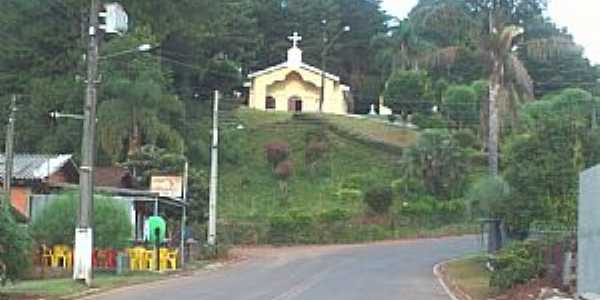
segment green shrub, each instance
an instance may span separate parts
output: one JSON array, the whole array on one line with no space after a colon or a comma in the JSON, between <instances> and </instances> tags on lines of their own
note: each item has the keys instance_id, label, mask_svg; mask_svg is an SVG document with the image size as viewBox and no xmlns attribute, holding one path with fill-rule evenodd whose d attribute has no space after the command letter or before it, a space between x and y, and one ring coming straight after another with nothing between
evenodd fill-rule
<instances>
[{"instance_id":1,"label":"green shrub","mask_svg":"<svg viewBox=\"0 0 600 300\"><path fill-rule=\"evenodd\" d=\"M453 133L453 139L457 142L460 147L465 148L478 148L479 146L479 142L478 138L471 129L462 129Z\"/></svg>"},{"instance_id":2,"label":"green shrub","mask_svg":"<svg viewBox=\"0 0 600 300\"><path fill-rule=\"evenodd\" d=\"M384 214L388 212L390 207L392 203L393 195L392 188L385 186L376 186L367 190L364 196L364 201L369 207L372 211L378 214Z\"/></svg>"},{"instance_id":3,"label":"green shrub","mask_svg":"<svg viewBox=\"0 0 600 300\"><path fill-rule=\"evenodd\" d=\"M504 216L503 206L510 195L510 189L507 183L500 177L491 177L487 176L479 179L474 182L467 193L467 201L470 206L471 217L491 217L496 218Z\"/></svg>"},{"instance_id":4,"label":"green shrub","mask_svg":"<svg viewBox=\"0 0 600 300\"><path fill-rule=\"evenodd\" d=\"M501 250L499 254L491 258L491 264L494 270L490 279L490 286L502 289L508 289L517 284L523 284L542 275L544 269L543 262L543 252L542 243L529 241L527 242L516 242Z\"/></svg>"},{"instance_id":5,"label":"green shrub","mask_svg":"<svg viewBox=\"0 0 600 300\"><path fill-rule=\"evenodd\" d=\"M391 185L394 195L398 195L404 200L412 200L417 199L422 196L426 194L425 188L422 182L414 178L410 177L407 177L395 180L394 180Z\"/></svg>"},{"instance_id":6,"label":"green shrub","mask_svg":"<svg viewBox=\"0 0 600 300\"><path fill-rule=\"evenodd\" d=\"M358 173L356 174L352 174L344 179L342 183L342 189L357 190L361 190L367 188L371 186L377 182L377 178L376 178L370 173Z\"/></svg>"},{"instance_id":7,"label":"green shrub","mask_svg":"<svg viewBox=\"0 0 600 300\"><path fill-rule=\"evenodd\" d=\"M426 129L441 128L443 129L448 128L448 123L438 114L416 113L413 116L412 121L414 125L421 129Z\"/></svg>"},{"instance_id":8,"label":"green shrub","mask_svg":"<svg viewBox=\"0 0 600 300\"><path fill-rule=\"evenodd\" d=\"M400 212L405 215L414 217L431 216L433 215L436 209L436 199L429 197L424 197L416 201L410 202L403 206Z\"/></svg>"},{"instance_id":9,"label":"green shrub","mask_svg":"<svg viewBox=\"0 0 600 300\"><path fill-rule=\"evenodd\" d=\"M438 199L448 200L462 197L467 187L469 170L469 153L471 149L464 149L453 139L451 134L448 130L436 129L422 131L419 135L417 143L405 149L403 153L401 164L403 176L407 178L413 178L422 182L426 189L427 193L434 196Z\"/></svg>"},{"instance_id":10,"label":"green shrub","mask_svg":"<svg viewBox=\"0 0 600 300\"><path fill-rule=\"evenodd\" d=\"M391 75L387 83L384 95L386 101L386 105L396 112L401 112L405 115L411 112L416 112L422 109L426 102L424 100L427 90L430 86L430 80L426 72L416 71L399 71Z\"/></svg>"},{"instance_id":11,"label":"green shrub","mask_svg":"<svg viewBox=\"0 0 600 300\"><path fill-rule=\"evenodd\" d=\"M363 193L359 190L351 189L340 189L336 194L339 200L343 201L344 202L355 202L361 199Z\"/></svg>"},{"instance_id":12,"label":"green shrub","mask_svg":"<svg viewBox=\"0 0 600 300\"><path fill-rule=\"evenodd\" d=\"M391 115L388 115L388 121L391 123L395 123L397 120L397 116L393 114L389 114Z\"/></svg>"},{"instance_id":13,"label":"green shrub","mask_svg":"<svg viewBox=\"0 0 600 300\"><path fill-rule=\"evenodd\" d=\"M463 221L466 211L466 205L464 200L458 199L447 201L436 200L434 197L421 197L419 200L406 202L398 212L401 216L409 217L415 225L420 225L435 226L443 224L449 224L455 222Z\"/></svg>"},{"instance_id":14,"label":"green shrub","mask_svg":"<svg viewBox=\"0 0 600 300\"><path fill-rule=\"evenodd\" d=\"M448 88L445 93L444 102L445 109L444 110L449 119L453 121L459 129L472 122L479 120L479 99L477 99L477 95L473 88L469 86L459 85L455 85Z\"/></svg>"},{"instance_id":15,"label":"green shrub","mask_svg":"<svg viewBox=\"0 0 600 300\"><path fill-rule=\"evenodd\" d=\"M9 208L10 204L6 201L4 196L0 193L0 285L4 285L8 281L13 281L22 277L28 270L30 266L31 239L26 229L17 223L11 213Z\"/></svg>"},{"instance_id":16,"label":"green shrub","mask_svg":"<svg viewBox=\"0 0 600 300\"><path fill-rule=\"evenodd\" d=\"M269 237L271 243L276 244L305 243L312 243L316 242L317 237L314 236L314 227L315 221L312 215L306 212L298 210L293 210L286 213L271 216L269 223L270 224Z\"/></svg>"},{"instance_id":17,"label":"green shrub","mask_svg":"<svg viewBox=\"0 0 600 300\"><path fill-rule=\"evenodd\" d=\"M339 208L335 208L333 209L327 210L320 213L319 212L318 218L321 222L328 223L338 222L342 221L346 221L350 219L351 215L351 213L347 210Z\"/></svg>"},{"instance_id":18,"label":"green shrub","mask_svg":"<svg viewBox=\"0 0 600 300\"><path fill-rule=\"evenodd\" d=\"M240 164L245 156L248 148L247 144L246 133L241 130L225 130L222 134L223 136L220 141L221 142L220 151L220 156L222 160L234 165L240 165Z\"/></svg>"},{"instance_id":19,"label":"green shrub","mask_svg":"<svg viewBox=\"0 0 600 300\"><path fill-rule=\"evenodd\" d=\"M466 205L464 200L460 199L455 199L453 200L440 202L436 207L436 212L435 214L438 220L443 223L451 223L457 221L463 220L465 216L466 212Z\"/></svg>"},{"instance_id":20,"label":"green shrub","mask_svg":"<svg viewBox=\"0 0 600 300\"><path fill-rule=\"evenodd\" d=\"M59 196L42 211L39 217L35 220L31 226L31 231L34 238L39 242L51 245L56 244L63 244L72 245L74 241L74 237L76 225L78 201L79 195L75 192L69 192ZM127 207L122 201L112 198L104 196L94 195L94 246L101 248L121 248L127 245L128 241L131 237L132 228Z\"/></svg>"}]
</instances>

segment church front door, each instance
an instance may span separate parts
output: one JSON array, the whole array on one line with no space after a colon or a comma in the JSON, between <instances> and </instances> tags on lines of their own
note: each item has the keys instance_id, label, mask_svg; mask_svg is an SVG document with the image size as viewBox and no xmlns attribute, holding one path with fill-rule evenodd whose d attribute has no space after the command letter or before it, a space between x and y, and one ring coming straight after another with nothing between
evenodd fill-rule
<instances>
[{"instance_id":1,"label":"church front door","mask_svg":"<svg viewBox=\"0 0 600 300\"><path fill-rule=\"evenodd\" d=\"M293 112L302 112L302 102L301 98L297 97L293 97L288 100L288 111Z\"/></svg>"}]
</instances>

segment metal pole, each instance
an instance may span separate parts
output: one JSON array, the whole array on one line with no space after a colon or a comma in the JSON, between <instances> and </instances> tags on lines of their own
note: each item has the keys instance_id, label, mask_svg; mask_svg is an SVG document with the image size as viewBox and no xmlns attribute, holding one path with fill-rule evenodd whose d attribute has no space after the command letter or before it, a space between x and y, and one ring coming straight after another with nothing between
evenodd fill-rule
<instances>
[{"instance_id":1,"label":"metal pole","mask_svg":"<svg viewBox=\"0 0 600 300\"><path fill-rule=\"evenodd\" d=\"M187 216L187 209L185 205L185 203L182 209L181 230L181 241L180 245L181 251L180 250L181 255L181 259L180 259L182 268L185 264L185 227Z\"/></svg>"},{"instance_id":2,"label":"metal pole","mask_svg":"<svg viewBox=\"0 0 600 300\"><path fill-rule=\"evenodd\" d=\"M328 40L326 28L327 21L323 19L322 23L323 39L323 48L321 54L321 84L319 104L319 113L322 113L323 109L323 105L325 97L325 85L326 81L325 72L326 65L327 45Z\"/></svg>"},{"instance_id":3,"label":"metal pole","mask_svg":"<svg viewBox=\"0 0 600 300\"><path fill-rule=\"evenodd\" d=\"M17 109L16 105L17 97L16 95L12 95L10 111L9 120L7 128L6 136L5 155L5 169L3 181L3 187L7 197L6 201L10 204L11 202L11 188L14 159L14 134L16 118L16 113Z\"/></svg>"},{"instance_id":4,"label":"metal pole","mask_svg":"<svg viewBox=\"0 0 600 300\"><path fill-rule=\"evenodd\" d=\"M211 172L209 190L209 215L208 234L207 241L208 245L213 246L216 244L216 211L217 191L218 169L218 128L219 96L219 91L215 91L214 94L213 121L213 135L211 151Z\"/></svg>"},{"instance_id":5,"label":"metal pole","mask_svg":"<svg viewBox=\"0 0 600 300\"><path fill-rule=\"evenodd\" d=\"M186 210L187 201L188 179L189 162L186 160L184 167L183 193L182 197L184 203L183 203L181 223L181 234L180 249L181 257L180 262L181 260L181 266L185 266L185 235L186 215L187 211Z\"/></svg>"},{"instance_id":6,"label":"metal pole","mask_svg":"<svg viewBox=\"0 0 600 300\"><path fill-rule=\"evenodd\" d=\"M154 210L153 215L155 216L159 216L159 198L157 197L155 197L154 206Z\"/></svg>"},{"instance_id":7,"label":"metal pole","mask_svg":"<svg viewBox=\"0 0 600 300\"><path fill-rule=\"evenodd\" d=\"M84 108L84 119L82 145L82 157L80 171L80 201L78 219L75 242L75 259L73 273L74 279L84 279L87 285L91 287L93 272L92 260L93 238L93 180L95 145L97 93L98 63L99 23L98 16L99 12L96 0L90 0L89 25L89 41L87 53L87 81L86 94Z\"/></svg>"},{"instance_id":8,"label":"metal pole","mask_svg":"<svg viewBox=\"0 0 600 300\"><path fill-rule=\"evenodd\" d=\"M325 95L325 88L326 78L325 74L326 60L326 53L324 52L322 53L321 72L321 85L320 94L319 109L319 113L323 113L323 106Z\"/></svg>"},{"instance_id":9,"label":"metal pole","mask_svg":"<svg viewBox=\"0 0 600 300\"><path fill-rule=\"evenodd\" d=\"M592 120L591 119L592 124L591 125L592 129L596 129L597 127L597 105L593 97L592 100Z\"/></svg>"}]
</instances>

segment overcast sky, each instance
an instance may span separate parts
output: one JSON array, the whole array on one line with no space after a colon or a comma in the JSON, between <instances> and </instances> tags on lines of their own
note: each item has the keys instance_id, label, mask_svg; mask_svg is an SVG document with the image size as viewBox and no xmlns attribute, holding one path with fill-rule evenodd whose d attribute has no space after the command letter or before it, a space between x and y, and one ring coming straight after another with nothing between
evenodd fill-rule
<instances>
[{"instance_id":1,"label":"overcast sky","mask_svg":"<svg viewBox=\"0 0 600 300\"><path fill-rule=\"evenodd\" d=\"M600 64L600 0L549 0L549 14L553 21L562 27L567 27L577 43L585 47L586 51L586 55L593 63ZM389 14L403 18L407 15L410 10L419 0L383 0L383 7Z\"/></svg>"}]
</instances>

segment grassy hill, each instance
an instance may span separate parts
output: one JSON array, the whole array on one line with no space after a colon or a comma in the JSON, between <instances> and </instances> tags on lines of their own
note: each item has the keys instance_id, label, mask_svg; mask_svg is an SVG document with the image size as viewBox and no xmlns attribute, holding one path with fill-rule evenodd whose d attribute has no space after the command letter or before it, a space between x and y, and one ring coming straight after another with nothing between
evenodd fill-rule
<instances>
[{"instance_id":1,"label":"grassy hill","mask_svg":"<svg viewBox=\"0 0 600 300\"><path fill-rule=\"evenodd\" d=\"M223 128L222 137L219 200L219 217L228 220L260 220L281 212L296 211L313 214L336 208L344 209L354 215L360 215L364 210L361 192L378 183L387 185L397 178L399 172L398 161L401 155L401 148L409 145L416 140L416 132L373 121L338 116L294 115L286 113L268 113L245 109L240 109L233 114L234 122L230 122L230 128ZM273 174L271 167L266 160L265 145L274 142L289 143L294 172L287 185L287 194L283 192L280 182ZM316 172L305 164L306 136L324 127L328 148L326 157L321 160ZM237 122L245 125L243 130L234 129Z\"/></svg>"}]
</instances>

